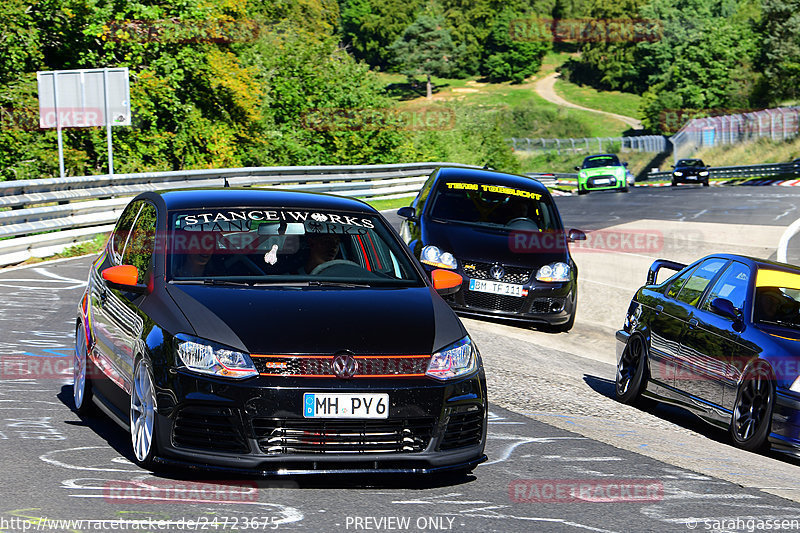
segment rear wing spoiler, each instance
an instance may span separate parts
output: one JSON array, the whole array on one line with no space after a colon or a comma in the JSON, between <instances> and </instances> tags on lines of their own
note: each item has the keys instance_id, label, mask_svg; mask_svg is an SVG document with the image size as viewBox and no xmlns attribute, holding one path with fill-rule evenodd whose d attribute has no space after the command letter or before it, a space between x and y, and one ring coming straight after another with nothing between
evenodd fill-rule
<instances>
[{"instance_id":1,"label":"rear wing spoiler","mask_svg":"<svg viewBox=\"0 0 800 533\"><path fill-rule=\"evenodd\" d=\"M685 268L685 264L662 259L658 259L652 263L649 269L647 277L647 285L655 284L659 270L662 268L667 268L675 271L679 271Z\"/></svg>"}]
</instances>

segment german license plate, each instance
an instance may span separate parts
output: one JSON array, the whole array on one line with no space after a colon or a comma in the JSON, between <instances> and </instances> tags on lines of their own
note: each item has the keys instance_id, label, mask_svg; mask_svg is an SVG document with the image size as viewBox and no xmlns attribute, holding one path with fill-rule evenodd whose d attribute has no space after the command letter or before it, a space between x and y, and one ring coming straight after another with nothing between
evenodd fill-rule
<instances>
[{"instance_id":1,"label":"german license plate","mask_svg":"<svg viewBox=\"0 0 800 533\"><path fill-rule=\"evenodd\" d=\"M473 291L489 293L510 296L523 297L523 286L521 285L498 282L487 280L470 279L469 289Z\"/></svg>"},{"instance_id":2,"label":"german license plate","mask_svg":"<svg viewBox=\"0 0 800 533\"><path fill-rule=\"evenodd\" d=\"M384 419L388 418L389 395L385 393L372 394L304 393L303 414L305 418L353 418L362 419L367 418Z\"/></svg>"},{"instance_id":3,"label":"german license plate","mask_svg":"<svg viewBox=\"0 0 800 533\"><path fill-rule=\"evenodd\" d=\"M610 179L606 178L602 178L600 179L595 179L594 182L595 185L603 185L608 184L612 181Z\"/></svg>"}]
</instances>

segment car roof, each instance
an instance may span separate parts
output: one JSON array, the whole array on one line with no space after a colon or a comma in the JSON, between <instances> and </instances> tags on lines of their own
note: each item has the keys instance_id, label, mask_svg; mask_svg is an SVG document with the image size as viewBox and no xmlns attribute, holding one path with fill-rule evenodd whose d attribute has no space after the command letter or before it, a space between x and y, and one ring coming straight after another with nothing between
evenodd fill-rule
<instances>
[{"instance_id":1,"label":"car roof","mask_svg":"<svg viewBox=\"0 0 800 533\"><path fill-rule=\"evenodd\" d=\"M593 155L585 156L584 161L589 159L598 158L615 158L619 159L617 154L595 154Z\"/></svg>"},{"instance_id":2,"label":"car roof","mask_svg":"<svg viewBox=\"0 0 800 533\"><path fill-rule=\"evenodd\" d=\"M157 191L153 193L161 197L167 210L174 210L200 208L222 208L260 206L265 206L287 208L305 208L303 209L353 211L373 214L376 210L360 200L327 194L273 189L223 187L218 188L185 189L162 191Z\"/></svg>"},{"instance_id":3,"label":"car roof","mask_svg":"<svg viewBox=\"0 0 800 533\"><path fill-rule=\"evenodd\" d=\"M766 259L742 255L725 253L721 253L719 254L710 254L702 259L714 257L725 259L733 259L747 264L752 267L763 268L776 268L783 270L787 270L795 272L800 271L800 267L797 266Z\"/></svg>"},{"instance_id":4,"label":"car roof","mask_svg":"<svg viewBox=\"0 0 800 533\"><path fill-rule=\"evenodd\" d=\"M540 192L549 194L548 189L542 184L534 178L527 176L513 174L483 169L464 168L452 167L442 167L438 169L437 180L444 179L450 181L459 179L468 180L472 182L482 183L510 187L531 189Z\"/></svg>"}]
</instances>

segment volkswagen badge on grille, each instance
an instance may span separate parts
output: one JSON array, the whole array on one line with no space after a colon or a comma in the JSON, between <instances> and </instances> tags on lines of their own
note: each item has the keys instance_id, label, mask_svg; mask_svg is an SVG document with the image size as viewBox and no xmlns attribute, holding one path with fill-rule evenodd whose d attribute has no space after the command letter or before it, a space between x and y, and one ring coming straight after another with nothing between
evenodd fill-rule
<instances>
[{"instance_id":1,"label":"volkswagen badge on grille","mask_svg":"<svg viewBox=\"0 0 800 533\"><path fill-rule=\"evenodd\" d=\"M499 280L502 279L505 273L504 268L500 265L496 264L491 267L489 273L495 280Z\"/></svg>"},{"instance_id":2,"label":"volkswagen badge on grille","mask_svg":"<svg viewBox=\"0 0 800 533\"><path fill-rule=\"evenodd\" d=\"M350 353L343 352L335 355L331 363L331 367L334 374L336 376L343 379L348 379L353 377L357 373L358 365L356 359Z\"/></svg>"}]
</instances>

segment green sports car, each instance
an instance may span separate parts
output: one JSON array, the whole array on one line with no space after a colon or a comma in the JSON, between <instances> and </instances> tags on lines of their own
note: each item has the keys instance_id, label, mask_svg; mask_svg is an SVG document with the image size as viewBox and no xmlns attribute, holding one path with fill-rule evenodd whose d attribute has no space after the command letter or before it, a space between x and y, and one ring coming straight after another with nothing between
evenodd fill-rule
<instances>
[{"instance_id":1,"label":"green sports car","mask_svg":"<svg viewBox=\"0 0 800 533\"><path fill-rule=\"evenodd\" d=\"M617 156L613 154L602 154L598 155L587 156L584 160L581 166L574 168L579 171L578 182L578 194L582 195L595 190L618 190L624 192L628 192L627 163L620 162Z\"/></svg>"}]
</instances>

